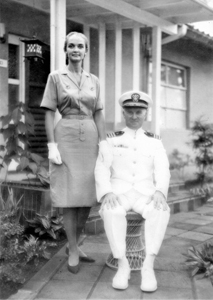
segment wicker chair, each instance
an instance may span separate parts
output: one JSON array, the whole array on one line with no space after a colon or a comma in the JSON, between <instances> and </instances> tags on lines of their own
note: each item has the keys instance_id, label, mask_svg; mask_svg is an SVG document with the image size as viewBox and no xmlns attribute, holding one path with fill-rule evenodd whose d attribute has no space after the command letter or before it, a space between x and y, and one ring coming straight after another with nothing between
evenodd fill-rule
<instances>
[{"instance_id":1,"label":"wicker chair","mask_svg":"<svg viewBox=\"0 0 213 300\"><path fill-rule=\"evenodd\" d=\"M145 247L143 242L141 232L142 234L142 228L144 225L144 220L140 214L131 211L129 212L128 212L126 217L127 219L127 225L126 246L126 256L129 262L130 267L132 271L136 271L141 270L141 269L145 255ZM110 268L117 269L118 265L117 258L116 260L113 256L111 252L107 258L106 265L110 267Z\"/></svg>"}]
</instances>

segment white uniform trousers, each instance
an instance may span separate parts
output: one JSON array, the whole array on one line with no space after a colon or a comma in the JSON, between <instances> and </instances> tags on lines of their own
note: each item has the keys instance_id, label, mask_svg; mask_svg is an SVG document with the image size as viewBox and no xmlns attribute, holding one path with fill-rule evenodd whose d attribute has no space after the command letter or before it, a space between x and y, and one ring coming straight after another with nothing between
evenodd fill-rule
<instances>
[{"instance_id":1,"label":"white uniform trousers","mask_svg":"<svg viewBox=\"0 0 213 300\"><path fill-rule=\"evenodd\" d=\"M107 209L105 205L99 212L104 222L104 226L105 230L114 258L122 258L126 253L126 238L127 226L126 213L130 210L134 211L142 215L145 220L145 244L146 254L157 255L161 246L165 233L168 223L170 215L170 209L168 205L167 210L163 210L162 208L158 210L154 208L154 203L152 200L149 204L145 204L150 197L145 196L133 189L126 193L118 195L118 196L122 205L118 205L114 208L109 208Z\"/></svg>"}]
</instances>

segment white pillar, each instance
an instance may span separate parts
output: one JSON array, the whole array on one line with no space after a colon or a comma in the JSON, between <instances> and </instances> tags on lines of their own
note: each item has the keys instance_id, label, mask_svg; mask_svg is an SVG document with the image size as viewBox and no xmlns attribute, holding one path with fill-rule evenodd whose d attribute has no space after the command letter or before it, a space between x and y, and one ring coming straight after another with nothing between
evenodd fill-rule
<instances>
[{"instance_id":1,"label":"white pillar","mask_svg":"<svg viewBox=\"0 0 213 300\"><path fill-rule=\"evenodd\" d=\"M122 119L121 108L118 102L119 97L121 96L122 88L122 33L121 22L117 22L116 24L115 31L115 124L119 123Z\"/></svg>"},{"instance_id":2,"label":"white pillar","mask_svg":"<svg viewBox=\"0 0 213 300\"><path fill-rule=\"evenodd\" d=\"M135 23L133 29L133 89L135 90L139 90L140 84L140 28L138 23Z\"/></svg>"},{"instance_id":3,"label":"white pillar","mask_svg":"<svg viewBox=\"0 0 213 300\"><path fill-rule=\"evenodd\" d=\"M158 27L153 27L152 36L152 88L152 98L153 102L152 111L152 132L158 134L160 133L160 95L161 75L161 29Z\"/></svg>"},{"instance_id":4,"label":"white pillar","mask_svg":"<svg viewBox=\"0 0 213 300\"><path fill-rule=\"evenodd\" d=\"M50 23L51 23L50 30L50 35L51 39L50 43L51 61L51 71L63 68L65 65L65 55L63 47L64 47L64 43L66 34L66 0L51 0L50 5L51 5L50 10L51 10ZM55 116L55 121L54 119L55 126L59 120L60 120L61 116L57 109Z\"/></svg>"},{"instance_id":5,"label":"white pillar","mask_svg":"<svg viewBox=\"0 0 213 300\"><path fill-rule=\"evenodd\" d=\"M100 90L100 94L101 100L105 108L106 107L105 96L106 75L106 27L104 23L100 23L99 26L99 72ZM104 111L104 112L106 116L106 111L104 108Z\"/></svg>"},{"instance_id":6,"label":"white pillar","mask_svg":"<svg viewBox=\"0 0 213 300\"><path fill-rule=\"evenodd\" d=\"M89 43L89 47L88 52L85 57L84 60L84 70L89 73L90 71L90 27L86 25L83 26L84 34L87 38Z\"/></svg>"},{"instance_id":7,"label":"white pillar","mask_svg":"<svg viewBox=\"0 0 213 300\"><path fill-rule=\"evenodd\" d=\"M63 49L66 33L66 0L51 0L51 35L50 33L51 39L50 43L51 47L51 71L61 68L65 65L65 54Z\"/></svg>"}]
</instances>

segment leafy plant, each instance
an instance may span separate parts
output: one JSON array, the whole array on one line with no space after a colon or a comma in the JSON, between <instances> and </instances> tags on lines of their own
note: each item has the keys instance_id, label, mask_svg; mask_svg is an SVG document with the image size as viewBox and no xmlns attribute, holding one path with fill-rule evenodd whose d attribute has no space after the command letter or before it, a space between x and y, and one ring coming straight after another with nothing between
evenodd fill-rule
<instances>
[{"instance_id":1,"label":"leafy plant","mask_svg":"<svg viewBox=\"0 0 213 300\"><path fill-rule=\"evenodd\" d=\"M50 254L46 250L48 244L44 241L40 241L32 235L25 240L20 239L16 238L8 241L7 247L4 247L1 253L0 276L1 280L17 282L18 283L22 283L26 280L23 276L23 271L26 264L32 261L35 266L37 266L41 258L50 259Z\"/></svg>"},{"instance_id":2,"label":"leafy plant","mask_svg":"<svg viewBox=\"0 0 213 300\"><path fill-rule=\"evenodd\" d=\"M34 227L35 229L34 231L40 236L46 234L50 236L54 239L57 239L60 232L60 231L64 231L64 229L62 221L62 217L51 217L48 215L41 215L37 213L34 219L33 220L29 220L27 221L31 227Z\"/></svg>"},{"instance_id":3,"label":"leafy plant","mask_svg":"<svg viewBox=\"0 0 213 300\"><path fill-rule=\"evenodd\" d=\"M20 224L20 219L22 215L22 209L20 205L23 196L22 195L18 201L15 200L14 193L13 189L12 189L8 187L8 195L6 200L4 202L2 195L2 189L0 189L0 200L2 211L1 209L0 218L0 227L1 225L0 234L0 243L1 241L0 250L2 245L4 245L5 239L16 238L22 234L23 234L24 230L24 226Z\"/></svg>"},{"instance_id":4,"label":"leafy plant","mask_svg":"<svg viewBox=\"0 0 213 300\"><path fill-rule=\"evenodd\" d=\"M195 160L196 165L198 170L197 175L198 179L201 183L201 187L204 183L212 175L211 173L213 165L213 126L210 124L206 124L200 120L195 121L193 126L191 129L192 140L191 143L196 155Z\"/></svg>"},{"instance_id":5,"label":"leafy plant","mask_svg":"<svg viewBox=\"0 0 213 300\"><path fill-rule=\"evenodd\" d=\"M191 160L190 155L182 153L179 150L175 149L174 149L172 153L171 153L169 157L170 167L171 170L177 170L179 171L182 178L184 177L184 168L190 164Z\"/></svg>"},{"instance_id":6,"label":"leafy plant","mask_svg":"<svg viewBox=\"0 0 213 300\"><path fill-rule=\"evenodd\" d=\"M203 183L201 187L199 186L191 189L191 192L196 195L204 195L208 202L213 201L213 183L209 182L210 183Z\"/></svg>"},{"instance_id":7,"label":"leafy plant","mask_svg":"<svg viewBox=\"0 0 213 300\"><path fill-rule=\"evenodd\" d=\"M47 243L44 241L42 242L38 240L39 239L32 236L26 238L23 234L25 229L23 225L21 225L20 220L22 213L21 203L22 197L17 201L15 200L13 189L8 188L8 195L5 201L3 198L2 189L0 189L0 201L1 205L0 222L0 279L5 282L6 281L12 281L18 283L22 283L26 280L23 276L23 270L27 263L32 262L36 265L38 264L40 258L49 259L49 255L46 251Z\"/></svg>"},{"instance_id":8,"label":"leafy plant","mask_svg":"<svg viewBox=\"0 0 213 300\"><path fill-rule=\"evenodd\" d=\"M16 171L24 171L28 174L30 173L35 175L41 182L41 183L45 185L49 184L49 175L47 171L48 165L48 160L28 150L28 146L30 145L28 137L30 134L34 135L34 119L29 109L27 109L25 103L20 102L12 107L12 111L5 116L0 117L0 119L2 122L2 128L0 129L0 133L2 133L5 141L5 145L0 145L0 151L4 153L0 157L2 161L0 165L0 170L11 163L12 160L15 160L18 164Z\"/></svg>"},{"instance_id":9,"label":"leafy plant","mask_svg":"<svg viewBox=\"0 0 213 300\"><path fill-rule=\"evenodd\" d=\"M186 264L188 267L193 269L191 273L192 277L198 274L200 279L201 279L206 277L210 279L212 286L213 284L213 245L211 244L205 243L201 249L202 250L199 250L194 247L189 248L187 254L182 254L187 257Z\"/></svg>"},{"instance_id":10,"label":"leafy plant","mask_svg":"<svg viewBox=\"0 0 213 300\"><path fill-rule=\"evenodd\" d=\"M25 257L26 264L27 263L33 259L34 259L35 266L36 265L37 265L39 261L39 258L44 257L42 258L48 259L50 258L50 254L47 252L46 251L47 245L46 241L40 241L32 235L31 235L24 241L23 245L21 245L17 246L17 250L18 254L23 254Z\"/></svg>"}]
</instances>

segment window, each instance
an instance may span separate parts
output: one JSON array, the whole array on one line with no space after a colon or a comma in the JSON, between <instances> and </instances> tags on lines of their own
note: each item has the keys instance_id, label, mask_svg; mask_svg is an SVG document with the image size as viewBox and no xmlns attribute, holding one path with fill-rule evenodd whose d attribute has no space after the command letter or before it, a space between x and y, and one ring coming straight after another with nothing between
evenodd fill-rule
<instances>
[{"instance_id":1,"label":"window","mask_svg":"<svg viewBox=\"0 0 213 300\"><path fill-rule=\"evenodd\" d=\"M161 128L178 128L180 129L187 128L187 95L186 72L186 68L171 64L163 62L161 65L161 97L160 95L161 103ZM151 93L152 77L152 63L150 63L149 90Z\"/></svg>"},{"instance_id":2,"label":"window","mask_svg":"<svg viewBox=\"0 0 213 300\"><path fill-rule=\"evenodd\" d=\"M9 94L8 98L9 110L10 112L12 110L14 105L20 101L25 101L25 89L24 82L25 84L25 79L24 54L24 47L22 42L21 42L19 37L14 35L9 35L9 45L8 50L9 48L8 58L9 56L8 63L8 81L9 89L8 94Z\"/></svg>"}]
</instances>

